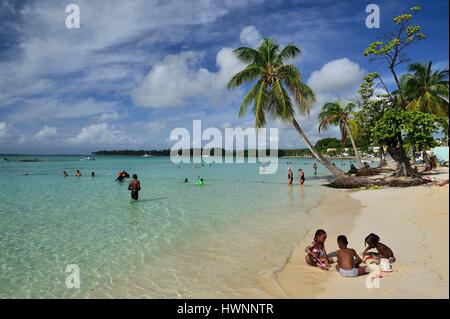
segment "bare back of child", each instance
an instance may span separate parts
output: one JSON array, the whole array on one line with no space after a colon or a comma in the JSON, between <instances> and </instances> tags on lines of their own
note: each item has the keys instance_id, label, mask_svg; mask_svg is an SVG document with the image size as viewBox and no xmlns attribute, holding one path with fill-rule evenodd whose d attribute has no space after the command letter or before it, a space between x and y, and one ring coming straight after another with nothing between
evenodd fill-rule
<instances>
[{"instance_id":1,"label":"bare back of child","mask_svg":"<svg viewBox=\"0 0 450 319\"><path fill-rule=\"evenodd\" d=\"M336 269L342 276L347 277L355 277L366 274L366 268L358 265L363 262L358 255L355 250L347 247L348 243L346 236L340 235L337 239L338 245L340 249L336 252L337 260Z\"/></svg>"}]
</instances>

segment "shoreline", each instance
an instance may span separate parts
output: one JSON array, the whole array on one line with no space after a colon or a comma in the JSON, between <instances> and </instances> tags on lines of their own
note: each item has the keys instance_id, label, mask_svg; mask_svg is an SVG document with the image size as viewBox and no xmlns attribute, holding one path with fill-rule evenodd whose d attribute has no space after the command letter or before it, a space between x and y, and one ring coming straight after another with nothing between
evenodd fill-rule
<instances>
[{"instance_id":1,"label":"shoreline","mask_svg":"<svg viewBox=\"0 0 450 319\"><path fill-rule=\"evenodd\" d=\"M319 205L313 208L310 213L315 215L320 214L322 223L311 229L293 250L289 259L274 275L274 285L266 285L267 292L277 298L449 298L448 289L449 285L448 276L449 229L448 222L448 186L425 185L411 188L388 188L377 190L340 190L328 197ZM328 234L326 245L327 253L337 250L336 237L342 233L349 238L349 246L360 253L364 250L364 238L371 232L377 233L383 242L392 248L398 260L393 265L393 273L382 273L383 277L380 281L380 288L376 289L366 288L366 276L351 279L341 277L336 271L333 264L328 272L306 265L304 258L304 249L312 240L314 233L317 228L324 228ZM441 176L448 176L448 170L444 170ZM438 238L445 238L441 242Z\"/></svg>"},{"instance_id":2,"label":"shoreline","mask_svg":"<svg viewBox=\"0 0 450 319\"><path fill-rule=\"evenodd\" d=\"M312 242L316 229L322 228L326 230L330 239L332 234L327 226L332 225L341 229L344 228L350 229L349 227L353 222L354 218L359 214L360 202L350 197L349 193L356 191L348 190L331 189L327 194L323 194L319 202L309 212L310 215L314 216L315 224L299 241L292 249L286 263L273 272L273 282L265 285L266 292L276 298L313 298L325 290L324 286L327 282L329 273L331 270L327 272L316 269L306 264L304 257L304 248ZM329 249L335 246L330 245L331 241L328 238L326 247L328 254L336 249Z\"/></svg>"}]
</instances>

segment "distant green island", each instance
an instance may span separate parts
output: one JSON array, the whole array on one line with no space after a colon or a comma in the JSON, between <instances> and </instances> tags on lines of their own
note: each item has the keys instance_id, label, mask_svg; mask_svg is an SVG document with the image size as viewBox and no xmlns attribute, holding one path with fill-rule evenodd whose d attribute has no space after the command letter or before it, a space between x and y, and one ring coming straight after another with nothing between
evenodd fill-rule
<instances>
[{"instance_id":1,"label":"distant green island","mask_svg":"<svg viewBox=\"0 0 450 319\"><path fill-rule=\"evenodd\" d=\"M354 155L349 141L346 145L342 145L341 141L335 138L324 138L316 141L316 149L320 152L332 156L338 156L342 153L345 152L352 156ZM170 149L163 149L161 150L104 150L93 152L92 155L115 156L170 156ZM278 149L278 157L312 157L313 155L308 148L303 148L299 149ZM220 148L215 150L213 149L209 150L209 156L220 156L231 155L248 157L249 152L257 155L257 150L229 151ZM189 149L190 156L194 156L194 152L199 155L201 150L195 149ZM266 155L275 154L275 150L266 150ZM367 147L361 147L361 150L366 153L370 153ZM181 149L177 154L181 155Z\"/></svg>"}]
</instances>

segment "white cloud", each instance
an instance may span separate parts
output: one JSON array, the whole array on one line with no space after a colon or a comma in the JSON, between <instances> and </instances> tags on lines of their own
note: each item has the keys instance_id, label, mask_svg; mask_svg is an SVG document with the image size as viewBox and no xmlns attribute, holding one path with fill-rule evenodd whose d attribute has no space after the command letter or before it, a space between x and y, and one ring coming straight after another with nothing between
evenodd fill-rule
<instances>
[{"instance_id":1,"label":"white cloud","mask_svg":"<svg viewBox=\"0 0 450 319\"><path fill-rule=\"evenodd\" d=\"M10 137L11 133L11 126L5 122L0 122L0 141L6 140L6 138Z\"/></svg>"},{"instance_id":2,"label":"white cloud","mask_svg":"<svg viewBox=\"0 0 450 319\"><path fill-rule=\"evenodd\" d=\"M307 82L310 87L317 93L322 93L331 94L348 92L354 89L360 82L364 76L364 72L358 63L352 62L347 58L343 58L331 61L322 66L320 70L312 72Z\"/></svg>"},{"instance_id":3,"label":"white cloud","mask_svg":"<svg viewBox=\"0 0 450 319\"><path fill-rule=\"evenodd\" d=\"M34 138L37 140L41 141L53 136L57 135L57 129L53 127L50 127L46 125L45 124L44 128L37 133L35 134Z\"/></svg>"},{"instance_id":4,"label":"white cloud","mask_svg":"<svg viewBox=\"0 0 450 319\"><path fill-rule=\"evenodd\" d=\"M175 107L184 106L188 101L204 99L211 103L219 103L225 99L229 92L226 89L226 85L232 75L242 69L244 66L235 56L231 48L223 48L217 53L216 62L218 68L218 72L212 72L207 69L200 66L200 63L203 57L201 53L193 51L186 51L176 55L169 55L163 59L160 63L156 64L149 73L143 80L139 87L132 91L131 95L135 104L142 107L156 108L161 107Z\"/></svg>"},{"instance_id":5,"label":"white cloud","mask_svg":"<svg viewBox=\"0 0 450 319\"><path fill-rule=\"evenodd\" d=\"M42 98L25 101L23 106L19 107L18 110L9 115L10 120L15 123L22 122L26 122L39 120L48 122L51 119L63 120L68 119L84 118L99 115L103 113L115 112L112 110L116 107L116 103L110 102L98 101L92 98L67 102L51 98Z\"/></svg>"},{"instance_id":6,"label":"white cloud","mask_svg":"<svg viewBox=\"0 0 450 319\"><path fill-rule=\"evenodd\" d=\"M112 112L108 112L100 114L96 119L98 122L115 121L120 119L120 118L124 116L124 115L116 111L110 111Z\"/></svg>"},{"instance_id":7,"label":"white cloud","mask_svg":"<svg viewBox=\"0 0 450 319\"><path fill-rule=\"evenodd\" d=\"M246 0L237 2L232 0L205 1L201 0L184 2L175 0L159 1L136 0L129 3L119 0L110 0L107 5L98 1L80 0L76 2L80 7L81 29L66 29L65 24L65 4L51 0L42 0L17 5L16 11L11 1L1 1L0 17L17 15L12 37L18 40L17 45L4 44L11 49L4 52L3 57L8 57L0 62L0 102L2 106L13 104L17 97L22 98L37 94L59 94L89 92L100 90L111 92L123 90L125 86L132 84L134 79L140 76L140 71L160 59L158 50L148 50L149 45L180 43L186 37L192 37L189 28L205 26L239 8L261 2L260 0ZM0 30L11 31L10 19L0 19ZM65 76L60 80L52 76ZM134 47L126 45L134 41Z\"/></svg>"},{"instance_id":8,"label":"white cloud","mask_svg":"<svg viewBox=\"0 0 450 319\"><path fill-rule=\"evenodd\" d=\"M251 47L256 47L261 43L262 39L261 35L257 29L253 26L248 26L244 28L243 28L240 34L240 40L243 44L248 45Z\"/></svg>"},{"instance_id":9,"label":"white cloud","mask_svg":"<svg viewBox=\"0 0 450 319\"><path fill-rule=\"evenodd\" d=\"M72 144L95 145L117 145L132 144L136 142L127 137L125 132L116 128L105 123L96 124L83 128L79 134L74 137L67 138L67 143Z\"/></svg>"}]
</instances>

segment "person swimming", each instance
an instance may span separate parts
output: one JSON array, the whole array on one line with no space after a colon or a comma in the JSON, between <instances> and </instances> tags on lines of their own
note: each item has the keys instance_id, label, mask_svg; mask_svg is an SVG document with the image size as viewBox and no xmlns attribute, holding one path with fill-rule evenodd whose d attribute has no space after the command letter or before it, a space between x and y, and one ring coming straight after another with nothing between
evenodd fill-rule
<instances>
[{"instance_id":1,"label":"person swimming","mask_svg":"<svg viewBox=\"0 0 450 319\"><path fill-rule=\"evenodd\" d=\"M185 178L184 181L184 183L188 183L188 178Z\"/></svg>"},{"instance_id":2,"label":"person swimming","mask_svg":"<svg viewBox=\"0 0 450 319\"><path fill-rule=\"evenodd\" d=\"M75 176L79 177L82 176L81 172L79 171L81 170L77 170Z\"/></svg>"},{"instance_id":3,"label":"person swimming","mask_svg":"<svg viewBox=\"0 0 450 319\"><path fill-rule=\"evenodd\" d=\"M91 177L95 177L96 176L94 171L91 172Z\"/></svg>"},{"instance_id":4,"label":"person swimming","mask_svg":"<svg viewBox=\"0 0 450 319\"><path fill-rule=\"evenodd\" d=\"M199 175L196 183L196 185L201 186L205 185L204 184L204 181L202 177L201 179Z\"/></svg>"},{"instance_id":5,"label":"person swimming","mask_svg":"<svg viewBox=\"0 0 450 319\"><path fill-rule=\"evenodd\" d=\"M67 172L67 171L64 170L63 175L64 177L68 177L69 176Z\"/></svg>"}]
</instances>

